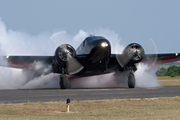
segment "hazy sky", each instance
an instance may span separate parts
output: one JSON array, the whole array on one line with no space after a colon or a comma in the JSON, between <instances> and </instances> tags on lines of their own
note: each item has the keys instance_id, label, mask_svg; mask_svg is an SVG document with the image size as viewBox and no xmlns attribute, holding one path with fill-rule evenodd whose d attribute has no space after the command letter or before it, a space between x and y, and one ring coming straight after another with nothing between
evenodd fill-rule
<instances>
[{"instance_id":1,"label":"hazy sky","mask_svg":"<svg viewBox=\"0 0 180 120\"><path fill-rule=\"evenodd\" d=\"M15 31L23 31L29 34L36 35L40 33L49 32L56 30L65 30L69 34L73 36L78 33L81 29L85 31L90 32L94 30L99 28L108 29L115 31L121 38L124 43L128 44L133 42L142 43L151 39L152 38L155 42L158 48L158 53L175 52L180 52L180 0L0 0L0 16L2 20L6 25L7 29L11 29Z\"/></svg>"}]
</instances>

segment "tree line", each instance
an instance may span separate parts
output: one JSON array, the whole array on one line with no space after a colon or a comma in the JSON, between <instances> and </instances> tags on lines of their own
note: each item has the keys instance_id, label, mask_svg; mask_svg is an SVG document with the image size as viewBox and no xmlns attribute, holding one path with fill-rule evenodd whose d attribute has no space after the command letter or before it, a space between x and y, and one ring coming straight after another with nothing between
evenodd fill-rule
<instances>
[{"instance_id":1,"label":"tree line","mask_svg":"<svg viewBox=\"0 0 180 120\"><path fill-rule=\"evenodd\" d=\"M156 73L158 77L159 76L168 76L173 77L180 76L180 66L173 65L167 68L167 69L163 67Z\"/></svg>"}]
</instances>

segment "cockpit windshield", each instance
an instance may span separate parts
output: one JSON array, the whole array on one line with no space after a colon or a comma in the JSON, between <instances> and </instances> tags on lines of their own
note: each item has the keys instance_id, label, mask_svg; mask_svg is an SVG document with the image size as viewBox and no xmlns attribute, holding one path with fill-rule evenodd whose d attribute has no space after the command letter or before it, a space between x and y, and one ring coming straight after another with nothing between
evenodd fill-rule
<instances>
[{"instance_id":1,"label":"cockpit windshield","mask_svg":"<svg viewBox=\"0 0 180 120\"><path fill-rule=\"evenodd\" d=\"M88 44L86 43L97 40L107 39L101 36L89 36L91 37L87 37L85 40L85 44Z\"/></svg>"}]
</instances>

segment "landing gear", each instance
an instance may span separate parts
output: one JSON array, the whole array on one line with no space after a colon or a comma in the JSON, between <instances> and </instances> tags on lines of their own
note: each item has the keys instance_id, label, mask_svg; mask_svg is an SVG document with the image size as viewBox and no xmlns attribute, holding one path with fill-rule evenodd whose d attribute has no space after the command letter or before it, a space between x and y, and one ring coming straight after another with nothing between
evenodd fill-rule
<instances>
[{"instance_id":1,"label":"landing gear","mask_svg":"<svg viewBox=\"0 0 180 120\"><path fill-rule=\"evenodd\" d=\"M129 72L128 76L128 80L127 84L128 82L128 87L131 88L135 88L135 78L133 73L137 70L136 66L134 65L130 65L132 66L128 67Z\"/></svg>"},{"instance_id":2,"label":"landing gear","mask_svg":"<svg viewBox=\"0 0 180 120\"><path fill-rule=\"evenodd\" d=\"M135 78L133 74L131 72L128 77L128 87L131 88L135 88Z\"/></svg>"},{"instance_id":3,"label":"landing gear","mask_svg":"<svg viewBox=\"0 0 180 120\"><path fill-rule=\"evenodd\" d=\"M71 88L71 85L69 81L68 82L68 78L67 75L60 75L60 79L59 84L61 89L64 89Z\"/></svg>"},{"instance_id":4,"label":"landing gear","mask_svg":"<svg viewBox=\"0 0 180 120\"><path fill-rule=\"evenodd\" d=\"M59 84L61 89L67 89L68 87L68 79L66 75L60 75L60 80Z\"/></svg>"}]
</instances>

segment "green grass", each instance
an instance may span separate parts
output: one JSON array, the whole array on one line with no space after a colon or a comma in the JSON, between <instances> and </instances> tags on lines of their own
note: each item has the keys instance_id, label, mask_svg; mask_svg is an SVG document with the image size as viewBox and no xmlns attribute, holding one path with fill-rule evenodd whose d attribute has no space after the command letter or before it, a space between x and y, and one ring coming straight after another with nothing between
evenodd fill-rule
<instances>
[{"instance_id":1,"label":"green grass","mask_svg":"<svg viewBox=\"0 0 180 120\"><path fill-rule=\"evenodd\" d=\"M58 102L46 103L42 102L34 103L29 103L31 102L20 104L0 104L0 120L2 119L15 120L27 120L31 119L46 120L54 119L55 120L59 119L62 120L67 120L71 119L84 120L96 119L101 120L110 120L108 119L117 120L142 120L147 119L145 120L158 119L165 119L163 120L175 119L173 120L179 119L180 115L180 97L175 97L171 98L148 99L142 98L137 100L133 99L126 99L120 100L116 99L112 100L88 101L72 101L70 105L70 113L66 113L66 106L65 102L62 101Z\"/></svg>"},{"instance_id":2,"label":"green grass","mask_svg":"<svg viewBox=\"0 0 180 120\"><path fill-rule=\"evenodd\" d=\"M165 86L180 86L180 76L174 77L164 76L166 77L157 77L157 78L159 81L160 85Z\"/></svg>"},{"instance_id":3,"label":"green grass","mask_svg":"<svg viewBox=\"0 0 180 120\"><path fill-rule=\"evenodd\" d=\"M164 77L157 77L158 80L180 80L180 76L174 77L166 76L162 76Z\"/></svg>"}]
</instances>

